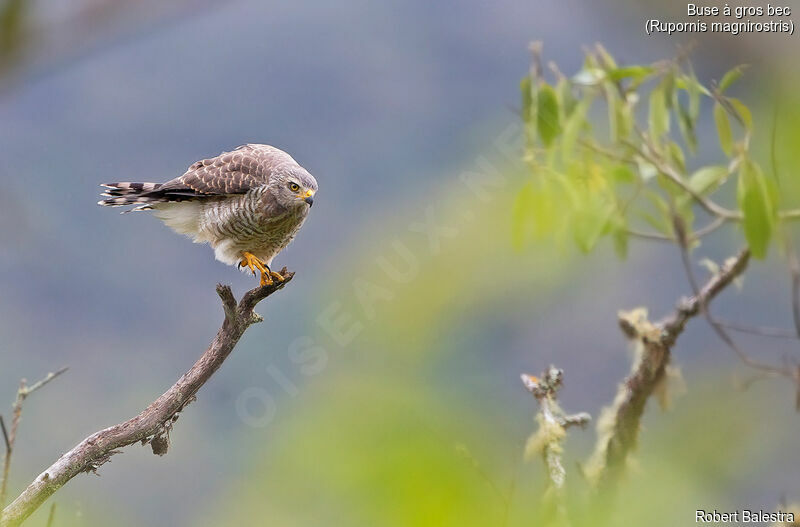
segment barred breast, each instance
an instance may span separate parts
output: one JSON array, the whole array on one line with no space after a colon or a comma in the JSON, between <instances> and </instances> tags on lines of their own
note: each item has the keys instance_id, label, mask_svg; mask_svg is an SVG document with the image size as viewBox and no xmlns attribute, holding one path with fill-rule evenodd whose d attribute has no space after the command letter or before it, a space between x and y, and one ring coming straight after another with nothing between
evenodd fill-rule
<instances>
[{"instance_id":1,"label":"barred breast","mask_svg":"<svg viewBox=\"0 0 800 527\"><path fill-rule=\"evenodd\" d=\"M233 266L241 261L243 252L250 252L270 265L274 257L292 241L305 220L308 208L302 207L268 215L263 206L262 197L266 191L265 186L240 195L230 196L215 200L207 200L203 202L203 208L198 227L198 235L195 241L207 241L214 249L216 259Z\"/></svg>"}]
</instances>

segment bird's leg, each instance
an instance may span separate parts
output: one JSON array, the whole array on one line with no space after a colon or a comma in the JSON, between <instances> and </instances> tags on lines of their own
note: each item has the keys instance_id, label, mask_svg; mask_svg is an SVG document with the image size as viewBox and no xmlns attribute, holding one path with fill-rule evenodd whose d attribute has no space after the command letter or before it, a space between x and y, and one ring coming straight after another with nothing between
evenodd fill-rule
<instances>
[{"instance_id":1,"label":"bird's leg","mask_svg":"<svg viewBox=\"0 0 800 527\"><path fill-rule=\"evenodd\" d=\"M260 272L260 286L271 285L273 283L272 279L273 273L266 264L253 254L246 251L242 253L243 258L239 265L241 267L248 267L255 277L256 269Z\"/></svg>"}]
</instances>

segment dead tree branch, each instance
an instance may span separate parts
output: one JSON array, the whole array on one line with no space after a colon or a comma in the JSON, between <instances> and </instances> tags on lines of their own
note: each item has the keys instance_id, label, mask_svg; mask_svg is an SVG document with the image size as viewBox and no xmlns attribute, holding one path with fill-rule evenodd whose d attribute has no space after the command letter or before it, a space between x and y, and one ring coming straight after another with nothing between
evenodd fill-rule
<instances>
[{"instance_id":1,"label":"dead tree branch","mask_svg":"<svg viewBox=\"0 0 800 527\"><path fill-rule=\"evenodd\" d=\"M66 366L57 371L49 373L42 379L28 387L26 378L21 379L15 400L12 406L12 419L10 431L6 429L5 423L0 416L0 422L5 444L5 452L2 473L0 477L0 523L4 516L2 508L5 507L7 492L7 488L10 471L10 465L17 434L18 427L21 419L23 404L27 397L53 380L68 370Z\"/></svg>"},{"instance_id":2,"label":"dead tree branch","mask_svg":"<svg viewBox=\"0 0 800 527\"><path fill-rule=\"evenodd\" d=\"M237 304L229 286L217 285L217 292L222 301L225 317L221 327L206 351L189 370L185 373L165 392L138 415L126 421L92 434L62 456L34 480L3 512L2 527L10 527L19 525L54 493L71 479L80 473L93 471L106 462L123 447L139 442L150 443L155 454L162 455L167 452L168 444L167 433L180 413L194 398L198 391L220 367L250 325L264 319L253 311L259 302L285 286L295 274L284 269L280 272L285 281L249 290Z\"/></svg>"},{"instance_id":3,"label":"dead tree branch","mask_svg":"<svg viewBox=\"0 0 800 527\"><path fill-rule=\"evenodd\" d=\"M565 414L557 403L557 392L563 383L563 371L552 366L542 374L541 378L526 374L520 375L523 383L528 391L535 397L539 404L540 412L536 417L540 428L529 438L526 448L526 456L541 455L547 467L549 487L545 495L545 505L554 509L555 516L562 524L566 523L566 511L563 500L563 494L566 477L566 472L562 463L562 442L566 434L566 428L577 425L583 427L591 420L591 416L586 412L570 415Z\"/></svg>"},{"instance_id":4,"label":"dead tree branch","mask_svg":"<svg viewBox=\"0 0 800 527\"><path fill-rule=\"evenodd\" d=\"M636 356L631 372L619 387L617 395L611 406L606 408L598 420L598 441L594 452L587 466L587 474L596 482L614 480L620 475L630 452L635 448L640 427L640 423L646 403L655 390L665 381L672 348L689 320L702 312L705 306L745 271L751 254L746 249L724 264L719 273L715 274L694 296L682 300L672 314L656 324L647 321L647 312L643 309L619 313L619 324L626 336L636 343Z\"/></svg>"}]
</instances>

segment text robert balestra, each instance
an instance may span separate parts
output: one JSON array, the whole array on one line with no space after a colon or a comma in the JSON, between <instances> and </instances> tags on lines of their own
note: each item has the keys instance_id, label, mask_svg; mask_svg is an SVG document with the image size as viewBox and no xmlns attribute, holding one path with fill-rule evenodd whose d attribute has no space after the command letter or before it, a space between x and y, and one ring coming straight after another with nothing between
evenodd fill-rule
<instances>
[{"instance_id":1,"label":"text robert balestra","mask_svg":"<svg viewBox=\"0 0 800 527\"><path fill-rule=\"evenodd\" d=\"M790 512L742 509L740 510L720 512L715 509L710 511L698 509L695 516L695 523L770 523L780 522L793 523L795 520L794 513Z\"/></svg>"}]
</instances>

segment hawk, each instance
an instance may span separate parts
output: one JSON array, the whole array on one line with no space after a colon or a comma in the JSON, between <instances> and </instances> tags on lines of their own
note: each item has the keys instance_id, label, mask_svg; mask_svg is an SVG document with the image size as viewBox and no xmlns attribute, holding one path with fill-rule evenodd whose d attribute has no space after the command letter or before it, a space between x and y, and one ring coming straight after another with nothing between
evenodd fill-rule
<instances>
[{"instance_id":1,"label":"hawk","mask_svg":"<svg viewBox=\"0 0 800 527\"><path fill-rule=\"evenodd\" d=\"M315 178L284 151L265 144L247 144L214 157L193 163L183 175L164 183L141 183L127 182L105 183L104 199L97 203L102 206L134 206L125 212L152 210L154 215L175 231L190 236L195 243L209 243L214 250L216 259L224 263L249 269L254 275L260 271L260 285L270 285L274 280L283 281L282 275L269 269L274 257L291 242L306 219L318 188Z\"/></svg>"}]
</instances>

